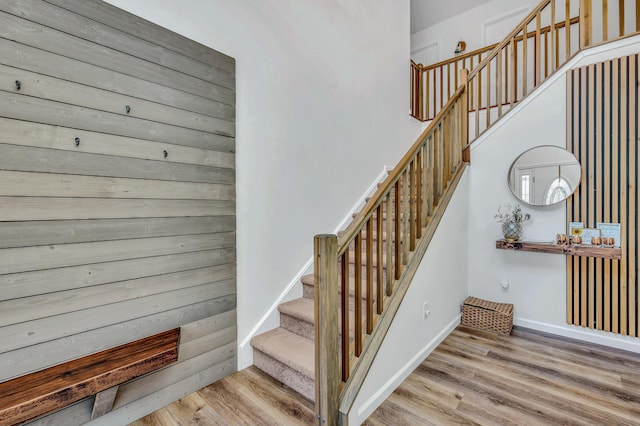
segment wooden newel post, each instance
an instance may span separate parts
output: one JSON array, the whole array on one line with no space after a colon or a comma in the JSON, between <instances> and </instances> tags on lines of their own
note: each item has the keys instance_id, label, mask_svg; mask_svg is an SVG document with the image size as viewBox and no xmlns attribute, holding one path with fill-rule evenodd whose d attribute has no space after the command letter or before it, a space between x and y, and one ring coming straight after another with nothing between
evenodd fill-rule
<instances>
[{"instance_id":1,"label":"wooden newel post","mask_svg":"<svg viewBox=\"0 0 640 426\"><path fill-rule=\"evenodd\" d=\"M339 331L338 327L339 309L339 283L338 278L337 235L315 235L314 244L314 267L315 289L314 299L315 325L315 393L317 424L324 426L333 426L338 424L338 403L341 377L339 362Z\"/></svg>"},{"instance_id":2,"label":"wooden newel post","mask_svg":"<svg viewBox=\"0 0 640 426\"><path fill-rule=\"evenodd\" d=\"M592 44L592 0L580 0L580 6L579 15L580 23L579 21L580 46L580 50L584 49L588 47Z\"/></svg>"},{"instance_id":3,"label":"wooden newel post","mask_svg":"<svg viewBox=\"0 0 640 426\"><path fill-rule=\"evenodd\" d=\"M462 104L461 113L461 138L462 160L468 164L470 161L469 133L468 128L469 110L468 89L469 88L468 79L469 71L466 69L462 69L459 76L460 84L464 84L465 89L462 95L461 106Z\"/></svg>"}]
</instances>

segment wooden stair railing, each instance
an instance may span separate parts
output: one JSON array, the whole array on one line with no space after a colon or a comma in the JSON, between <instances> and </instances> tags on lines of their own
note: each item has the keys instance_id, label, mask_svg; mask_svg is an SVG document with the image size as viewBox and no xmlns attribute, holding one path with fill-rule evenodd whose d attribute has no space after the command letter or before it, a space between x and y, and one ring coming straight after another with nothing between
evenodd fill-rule
<instances>
[{"instance_id":1,"label":"wooden stair railing","mask_svg":"<svg viewBox=\"0 0 640 426\"><path fill-rule=\"evenodd\" d=\"M469 107L474 121L469 140L474 140L498 120L516 103L524 98L582 49L628 36L640 33L640 6L636 0L621 0L610 3L604 0L544 0L500 43L429 66L411 63L411 115L422 121L430 120L450 93L451 70L469 61L473 67L474 60L483 59L469 73ZM610 31L617 24L617 31Z\"/></svg>"},{"instance_id":2,"label":"wooden stair railing","mask_svg":"<svg viewBox=\"0 0 640 426\"><path fill-rule=\"evenodd\" d=\"M460 86L428 127L380 186L348 228L339 235L316 235L315 240L315 304L316 326L315 342L316 354L316 411L320 425L347 424L349 412L377 352L404 296L466 165L463 152L468 147L467 70L461 70ZM340 334L339 330L349 330L349 308L350 286L355 290L354 300L359 301L365 299L365 303L354 303L354 332ZM349 256L354 256L353 275L350 271Z\"/></svg>"}]
</instances>

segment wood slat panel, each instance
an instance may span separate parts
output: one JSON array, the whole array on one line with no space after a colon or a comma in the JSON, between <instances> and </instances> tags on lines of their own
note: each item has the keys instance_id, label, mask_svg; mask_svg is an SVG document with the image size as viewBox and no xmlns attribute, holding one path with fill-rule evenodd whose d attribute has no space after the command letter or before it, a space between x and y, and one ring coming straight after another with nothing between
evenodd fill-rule
<instances>
[{"instance_id":1,"label":"wood slat panel","mask_svg":"<svg viewBox=\"0 0 640 426\"><path fill-rule=\"evenodd\" d=\"M230 201L235 200L235 185L195 183L158 181L151 180L82 176L63 174L4 171L0 170L0 196L45 197L55 197L128 199L132 198L143 199L224 200Z\"/></svg>"},{"instance_id":2,"label":"wood slat panel","mask_svg":"<svg viewBox=\"0 0 640 426\"><path fill-rule=\"evenodd\" d=\"M0 103L3 107L0 111L0 116L13 119L30 121L116 135L210 150L223 151L229 144L229 138L233 133L220 135L183 128L115 114L22 95L12 92L0 91Z\"/></svg>"},{"instance_id":3,"label":"wood slat panel","mask_svg":"<svg viewBox=\"0 0 640 426\"><path fill-rule=\"evenodd\" d=\"M580 269L570 269L568 261L567 294L573 289L574 298L568 298L568 323L625 335L638 336L638 318L636 266L637 262L637 179L638 95L637 74L638 54L572 70L569 84L580 80L580 91L568 92L568 115L574 124L568 131L568 146L581 162L583 170L581 189L575 194L572 208L568 208L568 221L583 221L587 227L595 227L598 222L621 223L621 260L573 260L574 265L581 263ZM586 323L584 312L589 312ZM577 290L581 297L576 298Z\"/></svg>"},{"instance_id":4,"label":"wood slat panel","mask_svg":"<svg viewBox=\"0 0 640 426\"><path fill-rule=\"evenodd\" d=\"M38 221L4 222L0 228L0 249L4 248L34 246L52 244L62 244L129 239L226 232L231 232L235 230L235 216L218 216L216 217L184 217L162 218L115 219L64 221Z\"/></svg>"},{"instance_id":5,"label":"wood slat panel","mask_svg":"<svg viewBox=\"0 0 640 426\"><path fill-rule=\"evenodd\" d=\"M0 38L0 63L9 66L78 83L124 95L146 100L177 108L227 120L235 120L235 110L234 106L202 97L141 79L134 76L108 70L81 61L69 58L6 39Z\"/></svg>"},{"instance_id":6,"label":"wood slat panel","mask_svg":"<svg viewBox=\"0 0 640 426\"><path fill-rule=\"evenodd\" d=\"M178 290L231 279L235 277L235 264L230 264L222 265L154 276L132 280L116 282L106 285L87 287L80 290L76 289L61 292L45 294L24 298L18 300L0 301L0 308L4 314L0 318L0 327L35 320L39 318L59 315L112 303L116 303L166 292Z\"/></svg>"},{"instance_id":7,"label":"wood slat panel","mask_svg":"<svg viewBox=\"0 0 640 426\"><path fill-rule=\"evenodd\" d=\"M46 148L66 151L108 155L129 158L162 161L166 163L184 163L194 165L235 169L235 154L231 152L224 152L149 141L145 140L118 136L32 122L0 118L0 143L38 148ZM225 145L225 150L235 150L234 145ZM80 145L75 144L76 136L82 141ZM164 159L164 150L171 154Z\"/></svg>"},{"instance_id":8,"label":"wood slat panel","mask_svg":"<svg viewBox=\"0 0 640 426\"><path fill-rule=\"evenodd\" d=\"M20 19L15 16L0 12L0 37L14 41L98 66L105 69L133 76L168 87L231 105L235 104L235 90L212 84L165 67L159 67L149 62L112 49L95 44L72 35L66 34L24 19Z\"/></svg>"},{"instance_id":9,"label":"wood slat panel","mask_svg":"<svg viewBox=\"0 0 640 426\"><path fill-rule=\"evenodd\" d=\"M4 249L0 250L0 270L5 274L95 263L180 253L195 251L210 250L235 246L235 232L224 233L150 238L57 245L37 246Z\"/></svg>"},{"instance_id":10,"label":"wood slat panel","mask_svg":"<svg viewBox=\"0 0 640 426\"><path fill-rule=\"evenodd\" d=\"M226 216L235 214L235 201L173 200L106 199L100 198L54 198L32 197L0 197L0 221L51 220L127 218L191 216Z\"/></svg>"},{"instance_id":11,"label":"wood slat panel","mask_svg":"<svg viewBox=\"0 0 640 426\"><path fill-rule=\"evenodd\" d=\"M222 168L190 165L160 161L152 161L140 159L126 159L121 157L39 148L34 148L0 144L0 170L4 170L48 173L52 171L64 171L68 174L98 176L192 182L231 184L235 182L235 170L227 168Z\"/></svg>"},{"instance_id":12,"label":"wood slat panel","mask_svg":"<svg viewBox=\"0 0 640 426\"><path fill-rule=\"evenodd\" d=\"M0 10L16 16L97 44L150 62L232 90L235 90L235 79L232 73L226 72L158 45L119 31L113 28L60 8L42 1L6 0L0 4Z\"/></svg>"},{"instance_id":13,"label":"wood slat panel","mask_svg":"<svg viewBox=\"0 0 640 426\"><path fill-rule=\"evenodd\" d=\"M80 333L139 318L159 312L170 310L191 305L208 299L212 299L235 294L235 279L223 281L159 294L109 305L105 305L88 310L78 311L53 317L40 319L26 323L22 323L0 328L0 353L6 352Z\"/></svg>"},{"instance_id":14,"label":"wood slat panel","mask_svg":"<svg viewBox=\"0 0 640 426\"><path fill-rule=\"evenodd\" d=\"M236 263L235 248L218 249L130 259L119 261L105 262L45 270L0 275L0 284L2 288L2 300L8 300L55 292L102 285L114 282L172 273L211 266Z\"/></svg>"},{"instance_id":15,"label":"wood slat panel","mask_svg":"<svg viewBox=\"0 0 640 426\"><path fill-rule=\"evenodd\" d=\"M50 366L127 342L127 339L135 339L142 338L170 327L179 327L184 323L189 323L225 312L235 312L235 294L215 299L202 301L186 307L181 307L109 326L87 332L64 337L60 339L0 354L0 381L2 381Z\"/></svg>"},{"instance_id":16,"label":"wood slat panel","mask_svg":"<svg viewBox=\"0 0 640 426\"><path fill-rule=\"evenodd\" d=\"M0 382L179 326L192 331L176 369L154 373L117 391L114 411L105 414L120 424L134 410L177 398L181 392L198 388L233 371L236 367L235 118L235 60L100 1L9 0L0 6L0 223ZM35 423L80 424L90 420L92 398L39 420Z\"/></svg>"},{"instance_id":17,"label":"wood slat panel","mask_svg":"<svg viewBox=\"0 0 640 426\"><path fill-rule=\"evenodd\" d=\"M166 29L132 14L123 14L121 10L105 2L98 0L85 0L79 4L74 0L44 0L48 3L54 4L71 11L122 31L128 34L167 48L232 74L235 70L235 60L231 57Z\"/></svg>"},{"instance_id":18,"label":"wood slat panel","mask_svg":"<svg viewBox=\"0 0 640 426\"><path fill-rule=\"evenodd\" d=\"M93 87L19 69L4 65L0 65L0 90L11 92L16 92L15 80L19 80L21 85L18 93L30 96L127 116L216 134L229 135L234 133L234 122L230 120L225 120L132 97Z\"/></svg>"}]
</instances>

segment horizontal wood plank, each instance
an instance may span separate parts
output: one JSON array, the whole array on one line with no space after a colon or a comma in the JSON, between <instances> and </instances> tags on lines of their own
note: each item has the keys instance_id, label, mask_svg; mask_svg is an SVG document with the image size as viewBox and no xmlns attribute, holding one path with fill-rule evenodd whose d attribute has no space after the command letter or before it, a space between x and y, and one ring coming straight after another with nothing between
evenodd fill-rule
<instances>
[{"instance_id":1,"label":"horizontal wood plank","mask_svg":"<svg viewBox=\"0 0 640 426\"><path fill-rule=\"evenodd\" d=\"M6 274L36 270L130 259L223 248L236 247L236 235L234 231L224 233L148 238L97 242L11 248L0 250L0 271Z\"/></svg>"},{"instance_id":2,"label":"horizontal wood plank","mask_svg":"<svg viewBox=\"0 0 640 426\"><path fill-rule=\"evenodd\" d=\"M160 312L128 321L121 322L90 331L63 337L58 339L0 354L0 382L57 364L131 341L174 327L229 311L234 311L236 304L235 295L227 295L219 298L199 301L191 305Z\"/></svg>"},{"instance_id":3,"label":"horizontal wood plank","mask_svg":"<svg viewBox=\"0 0 640 426\"><path fill-rule=\"evenodd\" d=\"M8 425L25 421L55 410L94 394L132 379L176 362L178 355L177 349L180 329L174 329L163 333L59 365L0 384L0 424Z\"/></svg>"},{"instance_id":4,"label":"horizontal wood plank","mask_svg":"<svg viewBox=\"0 0 640 426\"><path fill-rule=\"evenodd\" d=\"M192 216L226 216L235 214L235 201L178 200L153 200L86 198L76 199L70 198L14 197L0 197L0 221L49 220L127 218L158 217L174 217L179 215Z\"/></svg>"},{"instance_id":5,"label":"horizontal wood plank","mask_svg":"<svg viewBox=\"0 0 640 426\"><path fill-rule=\"evenodd\" d=\"M235 216L218 216L216 217L183 217L161 218L117 219L85 220L38 221L4 222L0 228L0 249L5 248L90 242L186 235L226 232L231 232L235 230Z\"/></svg>"},{"instance_id":6,"label":"horizontal wood plank","mask_svg":"<svg viewBox=\"0 0 640 426\"><path fill-rule=\"evenodd\" d=\"M0 11L0 37L14 41L98 66L108 70L129 75L179 90L188 93L193 94L230 105L235 105L235 91L227 88L210 83L164 67L160 67L145 60L136 58L127 54L79 38L24 19Z\"/></svg>"},{"instance_id":7,"label":"horizontal wood plank","mask_svg":"<svg viewBox=\"0 0 640 426\"><path fill-rule=\"evenodd\" d=\"M73 12L118 29L132 36L137 37L167 48L220 69L229 73L235 73L235 60L231 57L219 52L176 33L171 32L166 29L132 14L122 12L122 10L105 2L97 0L88 0L78 3L73 0L44 0L48 3L54 4Z\"/></svg>"},{"instance_id":8,"label":"horizontal wood plank","mask_svg":"<svg viewBox=\"0 0 640 426\"><path fill-rule=\"evenodd\" d=\"M195 340L208 335L222 329L230 327L235 324L235 319L236 315L235 311L230 311L189 323L181 326L181 344L185 344L193 340Z\"/></svg>"},{"instance_id":9,"label":"horizontal wood plank","mask_svg":"<svg viewBox=\"0 0 640 426\"><path fill-rule=\"evenodd\" d=\"M0 65L0 90L11 92L17 92L15 84L16 79L20 81L19 93L25 95L112 113L175 126L216 134L233 135L235 125L233 120L225 120L136 98L89 86L19 69L4 65Z\"/></svg>"},{"instance_id":10,"label":"horizontal wood plank","mask_svg":"<svg viewBox=\"0 0 640 426\"><path fill-rule=\"evenodd\" d=\"M181 342L178 361L184 361L209 351L213 348L217 348L236 341L237 339L237 331L235 323L234 324L226 328L221 329L186 343Z\"/></svg>"},{"instance_id":11,"label":"horizontal wood plank","mask_svg":"<svg viewBox=\"0 0 640 426\"><path fill-rule=\"evenodd\" d=\"M49 173L53 171L65 170L66 174L148 179L174 181L230 184L235 183L235 170L227 168L197 166L160 161L154 161L138 159L126 159L119 157L78 152L61 151L53 149L35 148L0 144L0 170L6 170Z\"/></svg>"},{"instance_id":12,"label":"horizontal wood plank","mask_svg":"<svg viewBox=\"0 0 640 426\"><path fill-rule=\"evenodd\" d=\"M68 313L84 309L89 309L107 304L116 303L166 292L179 290L197 286L231 279L235 277L235 263L160 275L65 291L38 295L30 297L5 301L0 301L0 312L4 312L0 318L0 327Z\"/></svg>"},{"instance_id":13,"label":"horizontal wood plank","mask_svg":"<svg viewBox=\"0 0 640 426\"><path fill-rule=\"evenodd\" d=\"M74 152L105 155L129 158L161 161L165 163L183 163L204 166L235 169L235 154L231 152L223 152L163 143L100 133L19 120L0 118L0 127L3 131L0 135L0 143L27 147L44 148ZM223 146L224 150L233 149L234 144ZM79 138L81 143L77 146L74 138ZM164 157L164 151L170 152L170 156Z\"/></svg>"},{"instance_id":14,"label":"horizontal wood plank","mask_svg":"<svg viewBox=\"0 0 640 426\"><path fill-rule=\"evenodd\" d=\"M236 257L236 251L234 247L220 249L181 253L109 262L105 262L75 266L0 275L1 299L8 300L48 293L82 288L115 282L195 269L212 266L235 263Z\"/></svg>"},{"instance_id":15,"label":"horizontal wood plank","mask_svg":"<svg viewBox=\"0 0 640 426\"><path fill-rule=\"evenodd\" d=\"M0 111L0 116L13 119L29 121L115 135L136 138L204 149L222 151L229 146L229 137L233 137L233 123L227 128L232 132L217 134L213 134L121 115L52 101L0 90L0 105L4 106Z\"/></svg>"},{"instance_id":16,"label":"horizontal wood plank","mask_svg":"<svg viewBox=\"0 0 640 426\"><path fill-rule=\"evenodd\" d=\"M100 198L123 199L161 199L184 200L208 200L235 201L235 185L161 181L154 180L102 177L84 176L65 174L6 171L0 170L0 196L44 197Z\"/></svg>"},{"instance_id":17,"label":"horizontal wood plank","mask_svg":"<svg viewBox=\"0 0 640 426\"><path fill-rule=\"evenodd\" d=\"M175 52L158 45L130 35L96 21L87 18L42 1L4 0L0 5L0 10L13 15L82 39L150 62L211 83L233 90L235 89L235 80L234 75Z\"/></svg>"},{"instance_id":18,"label":"horizontal wood plank","mask_svg":"<svg viewBox=\"0 0 640 426\"><path fill-rule=\"evenodd\" d=\"M214 283L202 285L108 305L104 305L90 310L73 312L52 317L35 320L28 323L22 323L0 328L0 353L12 351L20 348L58 339L68 336L147 316L160 312L188 306L204 300L220 298L236 294L236 288L235 278Z\"/></svg>"},{"instance_id":19,"label":"horizontal wood plank","mask_svg":"<svg viewBox=\"0 0 640 426\"><path fill-rule=\"evenodd\" d=\"M235 111L234 106L202 97L195 94L186 93L178 90L132 76L109 70L77 60L72 59L0 37L0 63L9 66L109 91L123 95L141 99L201 114L226 120L235 121Z\"/></svg>"},{"instance_id":20,"label":"horizontal wood plank","mask_svg":"<svg viewBox=\"0 0 640 426\"><path fill-rule=\"evenodd\" d=\"M176 383L201 371L221 363L230 359L235 359L237 354L237 345L234 343L229 343L204 353L181 362L171 367L162 370L151 376L142 377L128 383L120 389L119 397L114 405L114 409L117 409L144 396L149 395L161 390L165 384Z\"/></svg>"}]
</instances>

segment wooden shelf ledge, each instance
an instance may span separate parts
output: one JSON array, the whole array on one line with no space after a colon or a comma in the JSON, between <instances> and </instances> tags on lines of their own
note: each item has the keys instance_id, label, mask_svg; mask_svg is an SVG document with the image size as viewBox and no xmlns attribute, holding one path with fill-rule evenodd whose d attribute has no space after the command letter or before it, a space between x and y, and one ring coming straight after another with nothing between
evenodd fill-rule
<instances>
[{"instance_id":1,"label":"wooden shelf ledge","mask_svg":"<svg viewBox=\"0 0 640 426\"><path fill-rule=\"evenodd\" d=\"M521 241L511 242L504 240L496 240L496 249L524 251L544 253L561 254L575 256L594 257L608 259L621 259L622 255L622 248L606 247L597 247L589 245L562 245L551 243L545 243Z\"/></svg>"}]
</instances>

